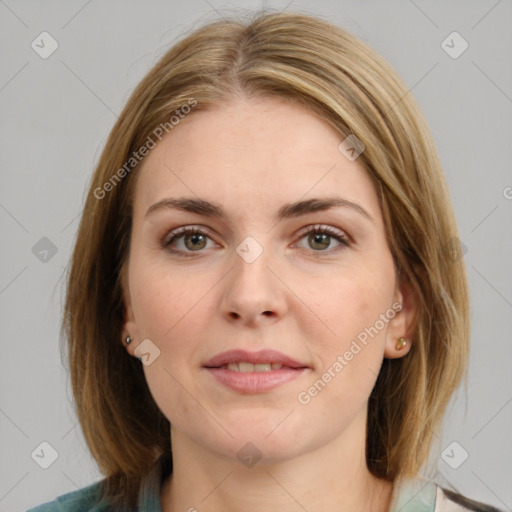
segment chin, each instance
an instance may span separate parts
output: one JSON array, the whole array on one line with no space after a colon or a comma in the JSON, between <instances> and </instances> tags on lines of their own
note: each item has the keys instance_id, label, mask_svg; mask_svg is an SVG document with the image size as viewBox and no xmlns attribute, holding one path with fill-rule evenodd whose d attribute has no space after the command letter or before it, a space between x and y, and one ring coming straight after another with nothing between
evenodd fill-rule
<instances>
[{"instance_id":1,"label":"chin","mask_svg":"<svg viewBox=\"0 0 512 512\"><path fill-rule=\"evenodd\" d=\"M275 422L273 413L271 422L268 418L263 422L261 416L250 415L246 414L245 418L236 423L232 423L225 427L233 437L229 436L224 430L221 436L218 431L208 433L207 438L201 437L201 433L197 433L196 441L212 452L226 460L244 464L248 467L257 459L257 465L269 465L289 461L317 448L324 444L322 435L314 435L315 430L291 421L292 413L287 419L283 420L290 411L285 411L276 416L280 418Z\"/></svg>"}]
</instances>

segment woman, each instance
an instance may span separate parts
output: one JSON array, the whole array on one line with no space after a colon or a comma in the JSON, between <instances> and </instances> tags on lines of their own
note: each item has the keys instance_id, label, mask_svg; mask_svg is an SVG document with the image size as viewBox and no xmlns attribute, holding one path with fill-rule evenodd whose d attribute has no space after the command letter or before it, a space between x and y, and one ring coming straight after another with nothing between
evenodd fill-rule
<instances>
[{"instance_id":1,"label":"woman","mask_svg":"<svg viewBox=\"0 0 512 512\"><path fill-rule=\"evenodd\" d=\"M69 278L64 321L67 337L74 396L84 436L106 479L32 510L127 510L154 511L305 510L432 511L497 510L445 490L418 475L429 454L432 433L439 425L448 402L464 375L468 361L469 321L468 293L463 260L452 257L457 228L441 166L423 117L408 91L388 64L354 36L326 22L303 14L259 14L249 25L225 20L202 27L171 48L137 87L112 131L92 181L77 238Z\"/></svg>"}]
</instances>

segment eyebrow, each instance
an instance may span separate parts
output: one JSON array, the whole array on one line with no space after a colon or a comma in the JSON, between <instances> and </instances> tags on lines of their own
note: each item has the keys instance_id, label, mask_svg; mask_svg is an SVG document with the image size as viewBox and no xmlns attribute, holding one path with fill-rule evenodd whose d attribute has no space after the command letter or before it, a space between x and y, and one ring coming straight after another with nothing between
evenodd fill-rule
<instances>
[{"instance_id":1,"label":"eyebrow","mask_svg":"<svg viewBox=\"0 0 512 512\"><path fill-rule=\"evenodd\" d=\"M276 216L276 220L280 221L286 219L298 217L307 214L339 207L349 208L357 212L373 223L372 217L363 207L356 203L340 197L328 197L326 198L314 198L285 204L279 210ZM223 208L220 204L211 202L200 198L184 197L177 198L165 198L150 206L146 213L146 217L152 213L163 208L176 209L197 214L221 219L225 219L226 215Z\"/></svg>"}]
</instances>

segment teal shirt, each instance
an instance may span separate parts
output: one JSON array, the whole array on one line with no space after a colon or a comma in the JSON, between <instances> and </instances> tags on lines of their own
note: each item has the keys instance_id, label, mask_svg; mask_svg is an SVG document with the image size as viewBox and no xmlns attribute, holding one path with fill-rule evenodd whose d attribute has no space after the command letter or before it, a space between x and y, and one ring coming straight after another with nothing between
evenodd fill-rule
<instances>
[{"instance_id":1,"label":"teal shirt","mask_svg":"<svg viewBox=\"0 0 512 512\"><path fill-rule=\"evenodd\" d=\"M31 509L26 512L109 512L109 508L108 504L99 502L101 482L97 482L79 490L68 493L57 498L54 501L43 504ZM132 512L162 512L160 497L160 490L163 479L163 473L162 462L159 461L141 484L137 509Z\"/></svg>"},{"instance_id":2,"label":"teal shirt","mask_svg":"<svg viewBox=\"0 0 512 512\"><path fill-rule=\"evenodd\" d=\"M447 499L435 483L422 478L405 481L395 488L390 512L428 512L459 511L470 510ZM26 512L110 512L107 504L99 503L100 481L91 485L59 497L53 501L33 508ZM138 506L135 512L162 512L160 497L160 491L165 475L161 461L159 461L143 481L140 489ZM491 508L482 510L497 510Z\"/></svg>"}]
</instances>

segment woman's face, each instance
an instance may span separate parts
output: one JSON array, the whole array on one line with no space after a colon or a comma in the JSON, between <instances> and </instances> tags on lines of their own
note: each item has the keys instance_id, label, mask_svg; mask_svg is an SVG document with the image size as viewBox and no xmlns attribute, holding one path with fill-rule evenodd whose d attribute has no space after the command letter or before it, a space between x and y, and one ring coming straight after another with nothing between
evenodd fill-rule
<instances>
[{"instance_id":1,"label":"woman's face","mask_svg":"<svg viewBox=\"0 0 512 512\"><path fill-rule=\"evenodd\" d=\"M384 357L400 357L409 349L395 350L396 338L407 335L407 324L411 311L398 285L374 186L359 160L350 160L338 147L344 138L304 107L266 98L223 104L211 109L191 113L150 151L140 169L135 194L126 297L126 331L135 341L126 348L133 355L142 357L146 379L156 403L179 435L212 453L232 459L249 451L271 462L294 457L341 440L364 442L367 402ZM318 207L324 201L339 201L329 207ZM193 232L183 234L185 226Z\"/></svg>"}]
</instances>

